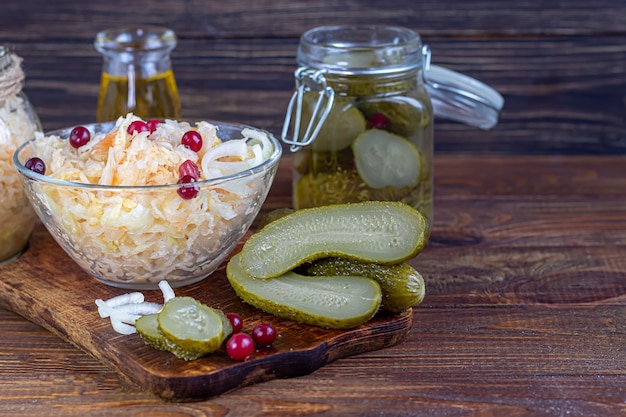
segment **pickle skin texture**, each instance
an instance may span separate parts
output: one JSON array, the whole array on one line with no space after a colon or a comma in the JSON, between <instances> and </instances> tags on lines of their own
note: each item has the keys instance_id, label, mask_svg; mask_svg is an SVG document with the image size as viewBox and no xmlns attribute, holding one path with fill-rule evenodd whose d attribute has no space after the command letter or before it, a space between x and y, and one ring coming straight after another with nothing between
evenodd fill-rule
<instances>
[{"instance_id":1,"label":"pickle skin texture","mask_svg":"<svg viewBox=\"0 0 626 417\"><path fill-rule=\"evenodd\" d=\"M382 297L381 311L396 314L418 305L422 302L425 296L425 285L423 277L412 267L405 263L393 265L385 265L373 263L366 263L343 258L324 258L302 266L299 271L307 275L317 276L332 275L349 275L364 276L376 280L381 287Z\"/></svg>"},{"instance_id":2,"label":"pickle skin texture","mask_svg":"<svg viewBox=\"0 0 626 417\"><path fill-rule=\"evenodd\" d=\"M407 204L395 202L369 201L358 203L332 205L298 210L291 214L286 215L265 226L250 237L241 250L241 263L247 274L257 278L270 278L279 276L304 263L327 257L340 257L383 264L397 264L415 256L424 248L428 237L426 220L421 213Z\"/></svg>"},{"instance_id":3,"label":"pickle skin texture","mask_svg":"<svg viewBox=\"0 0 626 417\"><path fill-rule=\"evenodd\" d=\"M279 277L268 279L257 279L247 274L242 267L239 253L228 262L226 271L228 280L237 295L245 302L269 314L288 320L329 329L348 329L356 327L366 322L376 314L382 301L382 294L377 281L364 277L343 276L327 277L307 277L290 271ZM356 292L350 294L350 288Z\"/></svg>"}]
</instances>

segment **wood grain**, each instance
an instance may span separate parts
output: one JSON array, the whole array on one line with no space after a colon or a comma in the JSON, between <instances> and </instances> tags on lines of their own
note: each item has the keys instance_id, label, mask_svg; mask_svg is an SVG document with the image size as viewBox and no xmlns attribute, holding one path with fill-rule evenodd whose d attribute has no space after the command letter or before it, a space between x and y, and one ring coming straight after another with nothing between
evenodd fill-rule
<instances>
[{"instance_id":1,"label":"wood grain","mask_svg":"<svg viewBox=\"0 0 626 417\"><path fill-rule=\"evenodd\" d=\"M0 8L5 25L0 26L0 38L23 56L27 77L25 90L41 117L46 131L94 121L102 60L92 45L95 32L111 26L137 24L137 16L144 16L140 23L170 26L178 33L179 44L172 54L173 64L179 86L184 116L247 123L279 134L290 93L294 85L295 55L298 38L305 29L324 24L391 24L407 26L420 32L432 49L434 62L474 77L496 88L506 98L499 125L493 131L483 131L442 119L436 120L436 152L451 154L546 154L626 154L626 3L619 1L572 1L558 3L519 1L434 1L419 2L395 0L385 4L384 11L370 1L331 2L327 1L222 2L191 0L180 2L137 1L130 4L116 0L95 5L88 2L68 1L51 8L41 6L41 0L10 1Z\"/></svg>"},{"instance_id":2,"label":"wood grain","mask_svg":"<svg viewBox=\"0 0 626 417\"><path fill-rule=\"evenodd\" d=\"M626 220L622 209L626 204L623 192L624 156L440 156L436 158L434 230L428 247L410 263L419 269L428 284L425 302L413 310L412 329L404 341L394 346L336 360L310 374L296 378L276 379L229 392L207 401L179 404L167 403L125 381L107 367L51 333L0 308L0 386L0 413L55 416L234 415L261 416L268 415L451 416L471 415L618 416L626 412L624 387L626 382L626 299L624 253L626 242ZM264 210L290 205L290 157L284 159Z\"/></svg>"},{"instance_id":3,"label":"wood grain","mask_svg":"<svg viewBox=\"0 0 626 417\"><path fill-rule=\"evenodd\" d=\"M506 98L498 127L487 133L443 120L436 120L435 223L429 247L411 262L423 273L427 283L427 300L413 312L413 327L403 344L337 360L308 375L247 386L206 401L181 404L165 402L120 379L117 373L48 331L7 310L0 311L0 415L67 416L352 416L621 416L626 414L626 317L625 264L626 226L624 189L626 141L626 2L613 0L548 2L483 0L390 0L383 4L364 0L330 1L218 1L211 0L108 2L9 0L0 4L0 39L25 57L26 91L48 130L94 120L101 59L91 44L96 32L107 27L138 23L170 26L181 39L172 56L185 116L244 122L279 133L292 85L298 36L306 29L323 24L368 23L398 24L418 30L433 50L434 62L475 77L497 88ZM289 152L264 209L290 206Z\"/></svg>"},{"instance_id":4,"label":"wood grain","mask_svg":"<svg viewBox=\"0 0 626 417\"><path fill-rule=\"evenodd\" d=\"M255 325L262 322L273 323L279 336L271 348L260 348L247 360L240 362L231 360L223 347L215 353L193 361L186 361L175 358L172 354L154 349L144 343L139 335L126 336L117 334L108 321L100 318L94 300L107 299L130 291L106 287L88 275L66 255L41 225L34 233L30 247L20 258L4 266L0 283L0 305L47 329L93 356L142 389L170 401L195 401L210 398L234 389L276 378L285 378L304 375L340 358L395 345L404 339L411 327L412 315L410 311L395 315L379 315L359 327L347 330L330 330L279 319L243 303L233 291L225 275L225 264L202 282L175 291L178 296L191 296L214 308L240 314L244 322L244 331L250 332ZM148 302L162 303L161 291L144 291Z\"/></svg>"}]
</instances>

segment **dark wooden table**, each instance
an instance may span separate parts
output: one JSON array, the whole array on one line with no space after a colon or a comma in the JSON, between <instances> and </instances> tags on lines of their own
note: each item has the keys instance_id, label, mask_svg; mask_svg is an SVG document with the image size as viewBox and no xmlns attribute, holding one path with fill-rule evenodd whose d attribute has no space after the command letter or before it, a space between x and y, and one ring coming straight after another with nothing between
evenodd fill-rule
<instances>
[{"instance_id":1,"label":"dark wooden table","mask_svg":"<svg viewBox=\"0 0 626 417\"><path fill-rule=\"evenodd\" d=\"M297 0L249 1L186 0L84 1L4 0L0 6L0 42L10 46L24 58L25 90L48 130L94 121L102 60L93 47L95 32L115 25L150 24L172 27L180 39L172 57L185 117L241 122L279 133L293 81L297 40L303 30L324 24L392 24L415 28L432 48L434 63L471 75L498 89L507 100L496 129L484 132L441 119L436 122L435 224L428 248L411 262L427 280L427 298L414 312L412 331L401 345L340 359L304 377L275 380L243 388L204 402L169 404L120 380L117 374L65 341L8 310L0 308L0 415L85 416L310 416L314 415L399 416L626 416L626 66L626 2L618 0L544 2L487 0L390 1L354 0L346 2ZM264 211L290 205L290 155L286 155Z\"/></svg>"},{"instance_id":2,"label":"dark wooden table","mask_svg":"<svg viewBox=\"0 0 626 417\"><path fill-rule=\"evenodd\" d=\"M274 380L236 390L207 401L181 404L167 403L122 381L114 372L49 332L4 309L0 309L0 414L12 415L107 416L182 415L207 416L317 415L400 416L414 415L447 416L491 415L614 416L626 414L626 221L624 195L626 156L443 156L436 159L435 224L429 246L410 263L423 273L427 283L427 297L422 305L414 309L413 328L403 344L338 360L311 374L296 378ZM264 210L290 206L290 156L282 160L280 171Z\"/></svg>"}]
</instances>

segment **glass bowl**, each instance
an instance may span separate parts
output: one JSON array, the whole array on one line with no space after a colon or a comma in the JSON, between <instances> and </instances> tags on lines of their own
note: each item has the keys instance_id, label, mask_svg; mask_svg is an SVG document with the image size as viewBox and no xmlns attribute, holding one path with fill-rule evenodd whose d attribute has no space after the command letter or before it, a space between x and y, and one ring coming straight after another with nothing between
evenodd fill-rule
<instances>
[{"instance_id":1,"label":"glass bowl","mask_svg":"<svg viewBox=\"0 0 626 417\"><path fill-rule=\"evenodd\" d=\"M218 128L217 135L223 142L242 138L242 130L249 129L266 134L268 158L248 169L228 175L191 183L198 192L194 198L184 199L179 195L180 183L152 186L110 186L66 181L39 174L25 167L26 160L34 156L32 142L42 139L37 137L20 146L13 155L13 162L19 173L23 187L38 216L54 239L81 268L100 282L116 287L132 289L156 289L160 280L167 280L172 287L180 287L203 280L216 270L229 255L250 227L266 198L274 179L282 152L280 143L272 134L243 125L209 121ZM95 134L108 132L115 126L115 122L82 125ZM67 140L72 128L48 133Z\"/></svg>"}]
</instances>

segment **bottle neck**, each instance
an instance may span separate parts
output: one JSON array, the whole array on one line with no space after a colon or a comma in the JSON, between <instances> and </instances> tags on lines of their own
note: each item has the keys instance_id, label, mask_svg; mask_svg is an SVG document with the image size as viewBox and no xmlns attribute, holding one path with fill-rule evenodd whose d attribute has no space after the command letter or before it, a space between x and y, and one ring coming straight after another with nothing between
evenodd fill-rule
<instances>
[{"instance_id":1,"label":"bottle neck","mask_svg":"<svg viewBox=\"0 0 626 417\"><path fill-rule=\"evenodd\" d=\"M177 41L175 33L170 29L159 27L146 26L142 27L119 28L102 31L97 34L94 44L95 48L103 55L103 72L115 77L150 78L171 70L170 52L175 48Z\"/></svg>"},{"instance_id":2,"label":"bottle neck","mask_svg":"<svg viewBox=\"0 0 626 417\"><path fill-rule=\"evenodd\" d=\"M155 55L145 56L145 54L121 53L108 53L103 55L103 72L113 77L131 78L132 77L145 79L154 77L171 70L171 61L169 55L153 56Z\"/></svg>"}]
</instances>

